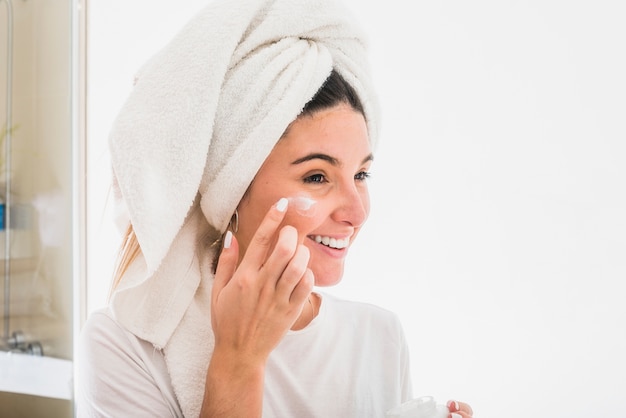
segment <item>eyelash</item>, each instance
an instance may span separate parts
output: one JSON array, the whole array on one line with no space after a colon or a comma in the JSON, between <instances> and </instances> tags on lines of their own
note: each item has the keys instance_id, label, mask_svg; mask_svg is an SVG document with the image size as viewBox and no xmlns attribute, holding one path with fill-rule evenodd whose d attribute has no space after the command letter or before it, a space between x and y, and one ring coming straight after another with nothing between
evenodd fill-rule
<instances>
[{"instance_id":1,"label":"eyelash","mask_svg":"<svg viewBox=\"0 0 626 418\"><path fill-rule=\"evenodd\" d=\"M369 179L371 176L371 172L367 171L361 171L354 177L357 179L361 181L365 181Z\"/></svg>"},{"instance_id":2,"label":"eyelash","mask_svg":"<svg viewBox=\"0 0 626 418\"><path fill-rule=\"evenodd\" d=\"M323 183L325 179L324 175L320 173L317 173L304 178L304 182L313 184L318 183ZM355 175L355 179L359 181L365 181L371 177L371 173L367 171L361 171Z\"/></svg>"}]
</instances>

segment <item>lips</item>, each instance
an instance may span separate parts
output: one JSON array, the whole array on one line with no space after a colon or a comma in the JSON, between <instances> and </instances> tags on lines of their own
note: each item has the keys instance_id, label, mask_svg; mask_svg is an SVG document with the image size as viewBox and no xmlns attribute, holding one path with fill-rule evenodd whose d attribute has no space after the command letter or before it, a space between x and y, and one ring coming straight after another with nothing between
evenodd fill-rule
<instances>
[{"instance_id":1,"label":"lips","mask_svg":"<svg viewBox=\"0 0 626 418\"><path fill-rule=\"evenodd\" d=\"M314 241L321 244L331 248L338 249L342 249L347 248L350 242L350 238L348 237L341 239L339 239L327 236L316 235L311 237Z\"/></svg>"}]
</instances>

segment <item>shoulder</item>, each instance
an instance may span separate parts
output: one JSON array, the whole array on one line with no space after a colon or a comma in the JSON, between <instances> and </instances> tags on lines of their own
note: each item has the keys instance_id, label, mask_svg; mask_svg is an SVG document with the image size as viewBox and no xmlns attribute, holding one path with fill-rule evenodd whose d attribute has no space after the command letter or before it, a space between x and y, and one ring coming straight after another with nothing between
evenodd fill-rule
<instances>
[{"instance_id":1,"label":"shoulder","mask_svg":"<svg viewBox=\"0 0 626 418\"><path fill-rule=\"evenodd\" d=\"M150 342L141 339L121 326L116 320L109 308L104 308L91 313L81 331L79 343L79 358L84 364L97 370L103 368L107 370L100 370L105 373L112 372L111 365L123 368L130 366L135 369L144 372L152 372L161 368L163 360L161 351L156 349Z\"/></svg>"},{"instance_id":2,"label":"shoulder","mask_svg":"<svg viewBox=\"0 0 626 418\"><path fill-rule=\"evenodd\" d=\"M104 308L90 314L81 331L79 345L79 362L84 370L90 370L96 374L112 372L116 368L123 368L127 365L141 365L141 350L142 342L121 327L108 309Z\"/></svg>"},{"instance_id":3,"label":"shoulder","mask_svg":"<svg viewBox=\"0 0 626 418\"><path fill-rule=\"evenodd\" d=\"M180 416L179 409L169 379L162 353L154 348L149 342L140 339L123 328L115 319L111 312L107 308L92 312L81 331L77 357L77 408L86 415L101 416L99 412L106 411L111 416L128 416L129 411L144 411L144 416Z\"/></svg>"},{"instance_id":4,"label":"shoulder","mask_svg":"<svg viewBox=\"0 0 626 418\"><path fill-rule=\"evenodd\" d=\"M323 303L326 303L330 310L338 311L355 315L364 315L368 317L384 320L393 321L393 322L398 321L397 315L392 311L374 304L365 302L355 301L339 298L333 295L324 293L322 296L323 300Z\"/></svg>"},{"instance_id":5,"label":"shoulder","mask_svg":"<svg viewBox=\"0 0 626 418\"><path fill-rule=\"evenodd\" d=\"M91 350L102 350L111 351L120 350L124 351L133 346L133 339L137 339L133 335L123 329L113 317L112 313L106 307L90 314L81 331L81 337L80 344L88 352Z\"/></svg>"},{"instance_id":6,"label":"shoulder","mask_svg":"<svg viewBox=\"0 0 626 418\"><path fill-rule=\"evenodd\" d=\"M323 294L323 301L327 306L328 315L335 320L342 322L348 326L359 328L368 328L382 335L381 333L403 339L403 330L398 316L392 311L370 303L341 299L329 294Z\"/></svg>"},{"instance_id":7,"label":"shoulder","mask_svg":"<svg viewBox=\"0 0 626 418\"><path fill-rule=\"evenodd\" d=\"M81 335L97 336L103 333L108 334L122 334L123 331L120 325L116 322L108 308L101 308L91 313L88 317L81 331Z\"/></svg>"}]
</instances>

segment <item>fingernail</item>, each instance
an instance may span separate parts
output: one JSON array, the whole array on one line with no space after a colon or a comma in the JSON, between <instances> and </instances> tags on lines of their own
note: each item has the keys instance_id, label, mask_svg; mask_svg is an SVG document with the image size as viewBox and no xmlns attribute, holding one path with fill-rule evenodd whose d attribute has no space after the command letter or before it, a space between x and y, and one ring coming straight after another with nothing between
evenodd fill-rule
<instances>
[{"instance_id":1,"label":"fingernail","mask_svg":"<svg viewBox=\"0 0 626 418\"><path fill-rule=\"evenodd\" d=\"M449 400L446 405L450 410L457 411L460 409L459 404L456 402L458 401Z\"/></svg>"},{"instance_id":2,"label":"fingernail","mask_svg":"<svg viewBox=\"0 0 626 418\"><path fill-rule=\"evenodd\" d=\"M459 414L455 413L452 413L450 414L451 418L461 418L463 417Z\"/></svg>"},{"instance_id":3,"label":"fingernail","mask_svg":"<svg viewBox=\"0 0 626 418\"><path fill-rule=\"evenodd\" d=\"M286 198L282 198L277 202L276 207L279 212L284 212L286 209L288 205L288 199Z\"/></svg>"},{"instance_id":4,"label":"fingernail","mask_svg":"<svg viewBox=\"0 0 626 418\"><path fill-rule=\"evenodd\" d=\"M223 247L226 249L230 248L230 247L232 243L232 239L233 235L231 231L229 230L228 229L224 238L224 242Z\"/></svg>"}]
</instances>

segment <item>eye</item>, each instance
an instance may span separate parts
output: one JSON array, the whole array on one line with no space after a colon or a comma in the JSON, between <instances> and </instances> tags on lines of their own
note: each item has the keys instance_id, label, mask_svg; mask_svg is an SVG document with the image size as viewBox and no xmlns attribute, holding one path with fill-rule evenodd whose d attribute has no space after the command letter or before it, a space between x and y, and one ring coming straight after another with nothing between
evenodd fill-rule
<instances>
[{"instance_id":1,"label":"eye","mask_svg":"<svg viewBox=\"0 0 626 418\"><path fill-rule=\"evenodd\" d=\"M315 174L305 177L304 180L305 183L322 183L326 182L326 178L323 174L317 173L319 174Z\"/></svg>"},{"instance_id":2,"label":"eye","mask_svg":"<svg viewBox=\"0 0 626 418\"><path fill-rule=\"evenodd\" d=\"M359 181L365 181L371 177L371 173L367 171L361 171L355 175L355 179Z\"/></svg>"}]
</instances>

